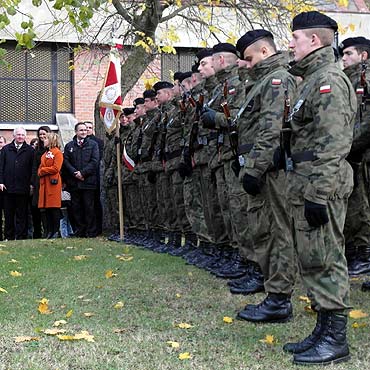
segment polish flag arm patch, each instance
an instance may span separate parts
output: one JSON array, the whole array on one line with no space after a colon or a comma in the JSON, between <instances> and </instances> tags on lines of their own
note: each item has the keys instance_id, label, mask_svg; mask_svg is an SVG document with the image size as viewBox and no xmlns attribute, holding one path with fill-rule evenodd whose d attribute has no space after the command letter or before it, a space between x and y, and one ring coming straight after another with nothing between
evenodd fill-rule
<instances>
[{"instance_id":1,"label":"polish flag arm patch","mask_svg":"<svg viewBox=\"0 0 370 370\"><path fill-rule=\"evenodd\" d=\"M361 95L365 94L364 93L364 88L362 87L356 89L356 94Z\"/></svg>"},{"instance_id":2,"label":"polish flag arm patch","mask_svg":"<svg viewBox=\"0 0 370 370\"><path fill-rule=\"evenodd\" d=\"M320 87L320 94L329 93L331 92L331 85L324 85Z\"/></svg>"},{"instance_id":3,"label":"polish flag arm patch","mask_svg":"<svg viewBox=\"0 0 370 370\"><path fill-rule=\"evenodd\" d=\"M272 79L272 80L271 84L276 86L277 85L281 85L282 81L281 79Z\"/></svg>"}]
</instances>

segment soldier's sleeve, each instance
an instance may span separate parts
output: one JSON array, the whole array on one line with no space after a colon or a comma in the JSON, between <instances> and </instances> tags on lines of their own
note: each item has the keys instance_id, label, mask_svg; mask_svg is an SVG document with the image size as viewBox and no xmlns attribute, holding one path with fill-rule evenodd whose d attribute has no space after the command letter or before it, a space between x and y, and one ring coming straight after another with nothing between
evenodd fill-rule
<instances>
[{"instance_id":1,"label":"soldier's sleeve","mask_svg":"<svg viewBox=\"0 0 370 370\"><path fill-rule=\"evenodd\" d=\"M317 157L312 163L311 172L309 176L309 182L305 190L304 198L310 201L325 205L329 195L337 188L338 173L341 169L341 165L349 153L352 141L353 130L356 108L356 98L352 87L349 81L339 74L331 73L330 75L320 76L315 86L311 97L313 122L306 123L306 129L311 129L311 136L307 138L309 139L308 147L313 148Z\"/></svg>"},{"instance_id":2,"label":"soldier's sleeve","mask_svg":"<svg viewBox=\"0 0 370 370\"><path fill-rule=\"evenodd\" d=\"M261 107L259 119L256 123L259 127L257 136L253 141L253 147L247 158L246 172L250 175L259 178L265 173L272 164L274 152L279 145L280 132L283 118L285 101L285 90L288 89L288 95L293 96L296 87L294 77L283 71L271 75L271 78L268 78L261 90Z\"/></svg>"}]
</instances>

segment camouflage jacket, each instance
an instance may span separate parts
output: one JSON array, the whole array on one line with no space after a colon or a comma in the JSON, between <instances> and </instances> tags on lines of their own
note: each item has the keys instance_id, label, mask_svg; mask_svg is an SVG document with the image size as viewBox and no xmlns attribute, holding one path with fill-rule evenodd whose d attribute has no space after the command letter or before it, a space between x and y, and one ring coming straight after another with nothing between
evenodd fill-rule
<instances>
[{"instance_id":1,"label":"camouflage jacket","mask_svg":"<svg viewBox=\"0 0 370 370\"><path fill-rule=\"evenodd\" d=\"M369 147L370 149L370 96L363 102L364 90L361 85L362 62L354 65L347 67L343 71L349 78L356 93L357 99L357 110L356 119L354 127L354 136L351 151L363 153L366 151L370 153ZM368 88L368 95L370 92L370 79L369 60L364 62L366 69L365 75ZM366 155L367 156L370 161L370 155ZM361 104L364 103L364 106Z\"/></svg>"},{"instance_id":2,"label":"camouflage jacket","mask_svg":"<svg viewBox=\"0 0 370 370\"><path fill-rule=\"evenodd\" d=\"M104 173L103 178L103 182L104 186L108 187L117 186L117 165L116 148L114 136L111 136L107 141L104 148L103 155Z\"/></svg>"},{"instance_id":3,"label":"camouflage jacket","mask_svg":"<svg viewBox=\"0 0 370 370\"><path fill-rule=\"evenodd\" d=\"M255 65L249 72L249 79L246 86L246 95L242 104L249 102L237 123L238 130L239 150L239 154L243 156L245 165L240 174L241 178L246 173L252 176L259 178L268 170L272 168L274 152L280 143L280 131L282 127L285 103L285 91L287 90L291 96L294 94L296 86L295 79L292 75L288 73L288 60L283 54L277 53Z\"/></svg>"},{"instance_id":4,"label":"camouflage jacket","mask_svg":"<svg viewBox=\"0 0 370 370\"><path fill-rule=\"evenodd\" d=\"M229 133L229 125L231 121L236 115L239 110L240 104L244 99L244 83L241 82L239 78L238 68L237 64L229 67L216 73L216 76L219 82L218 89L219 89L219 93L218 97L211 108L217 111L216 116L216 128L218 131L219 137L218 142L219 140L218 152L211 159L210 166L213 168L224 161L228 161L233 158L233 153L231 149L228 131ZM226 101L230 112L230 120L227 120L222 108L221 104L225 103Z\"/></svg>"},{"instance_id":5,"label":"camouflage jacket","mask_svg":"<svg viewBox=\"0 0 370 370\"><path fill-rule=\"evenodd\" d=\"M306 199L313 202L325 205L328 199L344 198L350 195L353 185L353 174L351 168L345 159L349 153L352 141L354 123L357 106L356 96L350 81L335 62L334 54L330 45L319 49L311 53L292 67L289 72L296 76L303 76L303 81L297 89L296 96L292 101L292 107L294 107L304 88L309 88L309 94L299 109L292 117L291 151L293 156L312 154L312 160L300 161L294 161L294 171L288 171L287 196L291 202L301 204Z\"/></svg>"}]
</instances>

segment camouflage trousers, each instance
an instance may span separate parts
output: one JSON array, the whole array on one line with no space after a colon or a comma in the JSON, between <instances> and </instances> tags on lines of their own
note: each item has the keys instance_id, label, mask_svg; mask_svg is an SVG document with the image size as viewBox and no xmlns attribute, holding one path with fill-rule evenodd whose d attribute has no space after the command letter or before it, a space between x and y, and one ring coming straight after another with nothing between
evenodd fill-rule
<instances>
[{"instance_id":1,"label":"camouflage trousers","mask_svg":"<svg viewBox=\"0 0 370 370\"><path fill-rule=\"evenodd\" d=\"M175 170L168 173L169 179L170 193L172 202L174 209L174 214L175 222L171 226L171 231L176 232L181 232L185 234L191 233L192 229L189 221L185 211L184 195L183 188L183 183L184 181L179 174L178 170Z\"/></svg>"},{"instance_id":2,"label":"camouflage trousers","mask_svg":"<svg viewBox=\"0 0 370 370\"><path fill-rule=\"evenodd\" d=\"M139 177L138 186L138 191L141 202L141 209L137 212L142 212L146 229L157 229L158 215L157 203L156 194L156 188L155 184L151 184L148 180L148 172L141 172Z\"/></svg>"},{"instance_id":3,"label":"camouflage trousers","mask_svg":"<svg viewBox=\"0 0 370 370\"><path fill-rule=\"evenodd\" d=\"M253 248L257 261L263 272L265 291L269 293L281 293L289 295L292 293L296 273L293 240L290 231L290 222L286 207L286 202L284 189L286 180L284 170L279 173L273 172L267 172L262 178L262 184L261 193L255 196L248 195L248 199L247 216L250 234L253 241Z\"/></svg>"},{"instance_id":4,"label":"camouflage trousers","mask_svg":"<svg viewBox=\"0 0 370 370\"><path fill-rule=\"evenodd\" d=\"M348 207L345 221L344 230L345 241L347 245L352 245L355 247L359 247L370 246L370 215L369 194L368 190L369 182L364 179L368 177L367 175L368 171L366 163L362 163L357 175L357 185L354 189L348 200Z\"/></svg>"},{"instance_id":5,"label":"camouflage trousers","mask_svg":"<svg viewBox=\"0 0 370 370\"><path fill-rule=\"evenodd\" d=\"M246 259L252 261L257 262L250 233L248 221L248 195L243 188L237 177L235 175L231 168L232 160L224 163L224 171L228 194L230 215L232 235L233 240L235 241L241 255Z\"/></svg>"},{"instance_id":6,"label":"camouflage trousers","mask_svg":"<svg viewBox=\"0 0 370 370\"><path fill-rule=\"evenodd\" d=\"M329 223L317 228L310 227L304 216L304 204L289 204L289 213L292 219L292 233L301 276L304 284L312 301L311 305L316 310L345 310L349 308L349 282L347 264L344 253L344 238L343 231L348 201L347 199L328 200L327 207L329 219Z\"/></svg>"},{"instance_id":7,"label":"camouflage trousers","mask_svg":"<svg viewBox=\"0 0 370 370\"><path fill-rule=\"evenodd\" d=\"M118 194L118 190L117 185L113 186L108 186L104 187L105 199L104 219L105 227L109 232L113 232L119 230L119 213Z\"/></svg>"},{"instance_id":8,"label":"camouflage trousers","mask_svg":"<svg viewBox=\"0 0 370 370\"><path fill-rule=\"evenodd\" d=\"M156 194L158 214L158 220L157 224L159 229L166 231L174 231L172 225L176 223L176 218L175 205L173 204L172 193L170 186L170 176L164 171L156 172L156 184L155 182L156 190Z\"/></svg>"}]
</instances>

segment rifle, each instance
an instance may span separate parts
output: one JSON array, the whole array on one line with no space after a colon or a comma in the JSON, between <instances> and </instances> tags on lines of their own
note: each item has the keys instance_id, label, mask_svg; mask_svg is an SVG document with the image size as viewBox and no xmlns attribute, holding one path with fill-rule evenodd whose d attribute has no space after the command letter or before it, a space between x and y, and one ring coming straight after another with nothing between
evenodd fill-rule
<instances>
[{"instance_id":1,"label":"rifle","mask_svg":"<svg viewBox=\"0 0 370 370\"><path fill-rule=\"evenodd\" d=\"M282 124L282 128L280 134L280 142L281 152L284 153L285 167L283 163L283 167L288 171L293 171L293 163L291 150L290 145L292 130L290 112L291 108L290 99L288 92L288 88L287 85L284 94L284 107ZM277 167L280 168L280 166L278 163Z\"/></svg>"},{"instance_id":2,"label":"rifle","mask_svg":"<svg viewBox=\"0 0 370 370\"><path fill-rule=\"evenodd\" d=\"M168 115L167 110L164 114L164 118L161 125L161 137L160 141L159 158L163 164L163 166L166 160L166 155L165 151L166 141L167 130L168 120Z\"/></svg>"},{"instance_id":3,"label":"rifle","mask_svg":"<svg viewBox=\"0 0 370 370\"><path fill-rule=\"evenodd\" d=\"M363 89L362 94L362 99L360 105L360 122L362 122L362 114L365 110L366 112L366 99L368 95L368 89L366 77L367 65L365 61L366 60L362 60L361 69L360 83L360 87Z\"/></svg>"},{"instance_id":4,"label":"rifle","mask_svg":"<svg viewBox=\"0 0 370 370\"><path fill-rule=\"evenodd\" d=\"M142 121L142 117L140 117L140 131L138 136L136 146L137 144L137 149L136 158L135 162L137 163L140 161L142 153L142 149L143 133Z\"/></svg>"},{"instance_id":5,"label":"rifle","mask_svg":"<svg viewBox=\"0 0 370 370\"><path fill-rule=\"evenodd\" d=\"M195 149L194 144L196 143L199 130L199 127L200 113L203 107L204 103L204 96L202 93L199 97L198 101L197 102L191 94L189 97L189 101L191 105L195 108L194 119L191 129L189 139L189 148L190 156L193 156Z\"/></svg>"},{"instance_id":6,"label":"rifle","mask_svg":"<svg viewBox=\"0 0 370 370\"><path fill-rule=\"evenodd\" d=\"M157 140L157 138L159 134L159 125L158 125L161 119L162 114L159 112L156 118L158 119L152 119L154 120L150 123L150 127L155 121L155 129L152 137L150 146L148 150L149 157L152 159L154 154L155 144ZM149 124L147 127L145 127L143 131L144 131L148 128Z\"/></svg>"}]
</instances>

